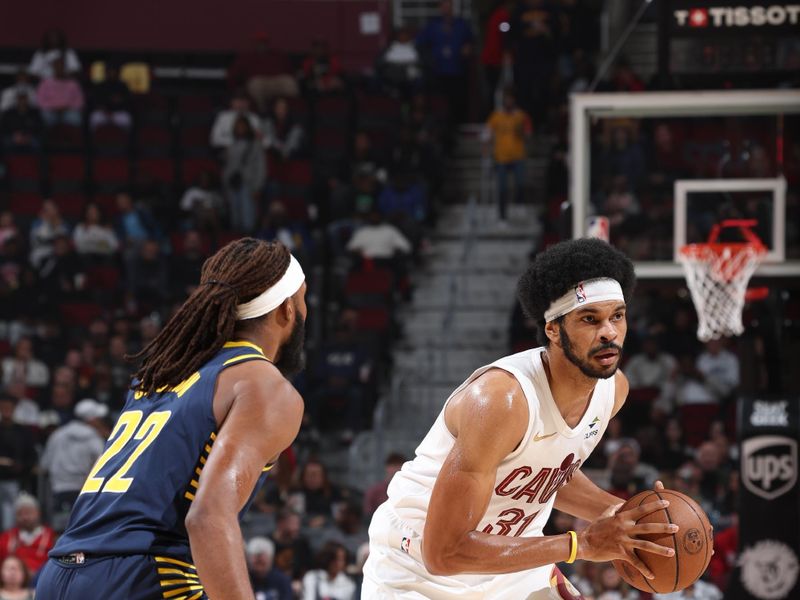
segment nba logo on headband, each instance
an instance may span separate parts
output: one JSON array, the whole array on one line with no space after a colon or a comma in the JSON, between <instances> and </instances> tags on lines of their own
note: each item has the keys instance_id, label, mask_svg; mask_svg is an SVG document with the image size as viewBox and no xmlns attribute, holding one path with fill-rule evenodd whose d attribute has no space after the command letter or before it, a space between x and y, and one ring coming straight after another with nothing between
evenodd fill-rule
<instances>
[{"instance_id":1,"label":"nba logo on headband","mask_svg":"<svg viewBox=\"0 0 800 600\"><path fill-rule=\"evenodd\" d=\"M575 288L576 299L579 304L583 304L587 299L586 294L583 287L583 282Z\"/></svg>"}]
</instances>

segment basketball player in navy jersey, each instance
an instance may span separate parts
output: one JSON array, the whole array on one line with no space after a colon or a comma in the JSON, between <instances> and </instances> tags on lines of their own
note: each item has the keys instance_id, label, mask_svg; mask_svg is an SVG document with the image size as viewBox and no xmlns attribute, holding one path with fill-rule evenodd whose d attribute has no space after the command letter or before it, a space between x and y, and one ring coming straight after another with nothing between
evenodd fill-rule
<instances>
[{"instance_id":1,"label":"basketball player in navy jersey","mask_svg":"<svg viewBox=\"0 0 800 600\"><path fill-rule=\"evenodd\" d=\"M87 600L117 598L128 600L180 599L253 600L238 521L278 455L295 439L302 418L303 401L286 377L302 369L306 287L302 269L284 245L246 238L228 244L204 263L200 284L155 339L133 358L142 360L122 412L101 455L91 471L74 506L67 529L52 551L37 584L37 598L44 600Z\"/></svg>"}]
</instances>

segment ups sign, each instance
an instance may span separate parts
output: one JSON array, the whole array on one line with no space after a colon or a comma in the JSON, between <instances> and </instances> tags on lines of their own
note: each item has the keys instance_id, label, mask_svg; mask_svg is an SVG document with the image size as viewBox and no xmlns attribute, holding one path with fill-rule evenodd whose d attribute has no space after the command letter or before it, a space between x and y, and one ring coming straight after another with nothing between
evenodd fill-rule
<instances>
[{"instance_id":1,"label":"ups sign","mask_svg":"<svg viewBox=\"0 0 800 600\"><path fill-rule=\"evenodd\" d=\"M798 441L787 437L772 435L764 435L744 440L742 446L742 467L743 483L750 492L767 500L773 500L791 490L797 480L798 466Z\"/></svg>"}]
</instances>

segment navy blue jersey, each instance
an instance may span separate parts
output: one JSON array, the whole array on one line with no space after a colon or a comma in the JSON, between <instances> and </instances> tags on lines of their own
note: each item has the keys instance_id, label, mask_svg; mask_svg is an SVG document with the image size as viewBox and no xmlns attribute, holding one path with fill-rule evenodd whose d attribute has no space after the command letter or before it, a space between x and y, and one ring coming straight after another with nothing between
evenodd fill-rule
<instances>
[{"instance_id":1,"label":"navy blue jersey","mask_svg":"<svg viewBox=\"0 0 800 600\"><path fill-rule=\"evenodd\" d=\"M184 522L198 485L198 481L216 437L216 423L212 406L217 377L226 367L251 360L267 360L258 346L249 342L228 342L215 356L182 383L167 391L148 396L130 390L124 408L106 444L105 450L94 465L73 508L68 527L49 555L57 557L79 552L96 555L119 555L142 554L189 557L189 541ZM253 495L264 481L269 465L264 468Z\"/></svg>"}]
</instances>

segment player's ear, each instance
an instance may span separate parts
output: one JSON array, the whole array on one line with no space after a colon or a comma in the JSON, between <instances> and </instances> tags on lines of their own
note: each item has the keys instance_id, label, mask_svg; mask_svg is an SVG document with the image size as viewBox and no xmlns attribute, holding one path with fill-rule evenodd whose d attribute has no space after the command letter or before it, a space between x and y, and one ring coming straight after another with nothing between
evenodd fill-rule
<instances>
[{"instance_id":1,"label":"player's ear","mask_svg":"<svg viewBox=\"0 0 800 600\"><path fill-rule=\"evenodd\" d=\"M280 325L285 325L288 323L294 323L296 307L291 297L289 297L279 306L278 311L279 321Z\"/></svg>"},{"instance_id":2,"label":"player's ear","mask_svg":"<svg viewBox=\"0 0 800 600\"><path fill-rule=\"evenodd\" d=\"M555 344L556 346L560 347L560 340L559 329L561 325L560 321L561 320L557 319L546 323L544 328L545 334L550 342Z\"/></svg>"}]
</instances>

